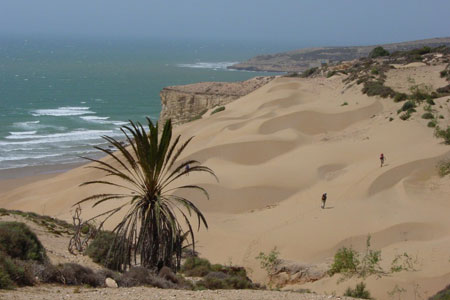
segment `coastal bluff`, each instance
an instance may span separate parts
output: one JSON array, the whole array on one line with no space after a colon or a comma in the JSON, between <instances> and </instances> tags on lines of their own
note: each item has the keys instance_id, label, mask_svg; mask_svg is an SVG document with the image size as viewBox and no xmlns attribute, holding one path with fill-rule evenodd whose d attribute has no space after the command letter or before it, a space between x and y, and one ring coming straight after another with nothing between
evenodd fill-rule
<instances>
[{"instance_id":1,"label":"coastal bluff","mask_svg":"<svg viewBox=\"0 0 450 300\"><path fill-rule=\"evenodd\" d=\"M172 119L172 125L179 125L190 121L201 116L205 111L214 107L224 105L250 93L266 84L275 78L274 76L258 76L245 81L233 82L204 82L192 84L166 87L161 90L160 95L162 107L159 120L162 125L167 119Z\"/></svg>"},{"instance_id":2,"label":"coastal bluff","mask_svg":"<svg viewBox=\"0 0 450 300\"><path fill-rule=\"evenodd\" d=\"M381 46L390 52L402 51L414 49L422 47L435 47L445 45L450 47L450 37L437 38L379 45L363 46L329 47L305 48L286 52L271 54L259 55L248 60L228 67L229 69L253 71L280 72L302 72L310 68L320 67L325 64L335 64L344 61L348 61L365 57L377 46Z\"/></svg>"}]
</instances>

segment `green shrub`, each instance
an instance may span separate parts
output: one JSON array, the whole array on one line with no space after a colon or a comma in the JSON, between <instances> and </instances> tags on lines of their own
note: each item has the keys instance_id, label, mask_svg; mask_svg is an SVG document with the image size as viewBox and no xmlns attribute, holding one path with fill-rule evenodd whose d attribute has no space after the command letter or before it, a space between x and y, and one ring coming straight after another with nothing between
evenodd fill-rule
<instances>
[{"instance_id":1,"label":"green shrub","mask_svg":"<svg viewBox=\"0 0 450 300\"><path fill-rule=\"evenodd\" d=\"M441 161L437 164L438 172L439 176L443 177L450 174L450 159L445 160Z\"/></svg>"},{"instance_id":2,"label":"green shrub","mask_svg":"<svg viewBox=\"0 0 450 300\"><path fill-rule=\"evenodd\" d=\"M366 286L364 282L360 282L362 283L357 284L355 288L353 289L352 290L349 286L347 289L344 295L345 296L352 297L360 299L372 299L369 291L367 289L366 291Z\"/></svg>"},{"instance_id":3,"label":"green shrub","mask_svg":"<svg viewBox=\"0 0 450 300\"><path fill-rule=\"evenodd\" d=\"M212 111L211 114L212 115L214 114L225 110L225 107L223 106L221 106L217 108Z\"/></svg>"},{"instance_id":4,"label":"green shrub","mask_svg":"<svg viewBox=\"0 0 450 300\"><path fill-rule=\"evenodd\" d=\"M430 121L427 123L427 126L431 128L435 128L437 125L436 121L434 120Z\"/></svg>"},{"instance_id":5,"label":"green shrub","mask_svg":"<svg viewBox=\"0 0 450 300\"><path fill-rule=\"evenodd\" d=\"M379 47L375 47L369 54L368 57L370 58L374 58L386 56L389 56L389 52L382 47L381 46L377 46Z\"/></svg>"},{"instance_id":6,"label":"green shrub","mask_svg":"<svg viewBox=\"0 0 450 300\"><path fill-rule=\"evenodd\" d=\"M89 256L93 261L109 269L114 270L120 270L120 262L118 259L114 259L113 253L110 250L114 243L116 236L113 232L107 231L100 231L90 243L84 253Z\"/></svg>"},{"instance_id":7,"label":"green shrub","mask_svg":"<svg viewBox=\"0 0 450 300\"><path fill-rule=\"evenodd\" d=\"M443 138L444 139L444 143L450 145L450 126L446 126L448 127L445 129L441 129L440 127L436 126L435 132L435 136L439 138Z\"/></svg>"},{"instance_id":8,"label":"green shrub","mask_svg":"<svg viewBox=\"0 0 450 300\"><path fill-rule=\"evenodd\" d=\"M300 76L300 77L305 78L312 76L318 69L317 67L312 67L314 68L310 68L304 71Z\"/></svg>"},{"instance_id":9,"label":"green shrub","mask_svg":"<svg viewBox=\"0 0 450 300\"><path fill-rule=\"evenodd\" d=\"M369 96L379 96L383 98L391 97L395 97L395 91L391 88L384 85L383 82L377 81L366 81L362 90L363 93L368 95Z\"/></svg>"},{"instance_id":10,"label":"green shrub","mask_svg":"<svg viewBox=\"0 0 450 300\"><path fill-rule=\"evenodd\" d=\"M415 266L416 262L417 264L417 259L415 260L414 261L413 257L404 252L404 253L400 255L396 255L391 263L391 269L390 269L392 273L404 271L416 271Z\"/></svg>"},{"instance_id":11,"label":"green shrub","mask_svg":"<svg viewBox=\"0 0 450 300\"><path fill-rule=\"evenodd\" d=\"M408 112L406 112L402 114L398 117L402 120L408 120L411 116L412 115Z\"/></svg>"},{"instance_id":12,"label":"green shrub","mask_svg":"<svg viewBox=\"0 0 450 300\"><path fill-rule=\"evenodd\" d=\"M279 255L280 253L275 246L268 254L263 253L265 252L260 252L256 259L260 261L260 267L265 270L270 275L273 271L276 266L280 263Z\"/></svg>"},{"instance_id":13,"label":"green shrub","mask_svg":"<svg viewBox=\"0 0 450 300\"><path fill-rule=\"evenodd\" d=\"M337 273L356 273L358 269L360 262L358 257L358 253L352 248L342 247L336 252L332 266L328 272L330 276L331 276Z\"/></svg>"},{"instance_id":14,"label":"green shrub","mask_svg":"<svg viewBox=\"0 0 450 300\"><path fill-rule=\"evenodd\" d=\"M431 112L428 112L424 113L421 117L424 119L433 119L434 117L434 116Z\"/></svg>"},{"instance_id":15,"label":"green shrub","mask_svg":"<svg viewBox=\"0 0 450 300\"><path fill-rule=\"evenodd\" d=\"M207 259L205 259L197 257L190 257L185 260L185 261L181 268L181 272L185 275L187 276L200 277L206 276L208 273L212 271L211 264Z\"/></svg>"},{"instance_id":16,"label":"green shrub","mask_svg":"<svg viewBox=\"0 0 450 300\"><path fill-rule=\"evenodd\" d=\"M414 101L410 100L406 101L403 105L402 104L401 111L409 111L407 110L412 109L416 107L416 105Z\"/></svg>"},{"instance_id":17,"label":"green shrub","mask_svg":"<svg viewBox=\"0 0 450 300\"><path fill-rule=\"evenodd\" d=\"M30 230L28 226L23 223L17 222L0 222L0 251L2 251L11 257L23 260L33 260L41 262L44 262L47 258L44 247L42 245L35 234Z\"/></svg>"},{"instance_id":18,"label":"green shrub","mask_svg":"<svg viewBox=\"0 0 450 300\"><path fill-rule=\"evenodd\" d=\"M15 287L14 284L10 278L8 273L3 269L3 265L1 269L0 267L0 289L12 289Z\"/></svg>"},{"instance_id":19,"label":"green shrub","mask_svg":"<svg viewBox=\"0 0 450 300\"><path fill-rule=\"evenodd\" d=\"M371 70L371 74L376 75L380 74L379 73L379 70L375 67L374 66Z\"/></svg>"},{"instance_id":20,"label":"green shrub","mask_svg":"<svg viewBox=\"0 0 450 300\"><path fill-rule=\"evenodd\" d=\"M407 98L407 94L403 93L401 93L397 92L396 94L395 92L394 101L394 102L398 102L405 101Z\"/></svg>"},{"instance_id":21,"label":"green shrub","mask_svg":"<svg viewBox=\"0 0 450 300\"><path fill-rule=\"evenodd\" d=\"M348 102L344 102L344 103L340 105L342 106L347 106L348 104Z\"/></svg>"},{"instance_id":22,"label":"green shrub","mask_svg":"<svg viewBox=\"0 0 450 300\"><path fill-rule=\"evenodd\" d=\"M442 78L446 77L449 73L447 70L444 70L440 72L440 77Z\"/></svg>"},{"instance_id":23,"label":"green shrub","mask_svg":"<svg viewBox=\"0 0 450 300\"><path fill-rule=\"evenodd\" d=\"M329 71L326 76L328 78L329 78L337 74L337 73L334 69L333 71Z\"/></svg>"},{"instance_id":24,"label":"green shrub","mask_svg":"<svg viewBox=\"0 0 450 300\"><path fill-rule=\"evenodd\" d=\"M450 285L449 285L443 289L433 296L428 299L430 300L450 300Z\"/></svg>"},{"instance_id":25,"label":"green shrub","mask_svg":"<svg viewBox=\"0 0 450 300\"><path fill-rule=\"evenodd\" d=\"M4 253L0 252L0 289L11 289L17 286L30 286L34 284L34 277L31 270L30 266L25 262L18 260L14 260L10 257Z\"/></svg>"},{"instance_id":26,"label":"green shrub","mask_svg":"<svg viewBox=\"0 0 450 300\"><path fill-rule=\"evenodd\" d=\"M230 275L223 272L211 272L196 284L198 289L214 289L212 290L219 289L252 289L256 286L245 276Z\"/></svg>"}]
</instances>

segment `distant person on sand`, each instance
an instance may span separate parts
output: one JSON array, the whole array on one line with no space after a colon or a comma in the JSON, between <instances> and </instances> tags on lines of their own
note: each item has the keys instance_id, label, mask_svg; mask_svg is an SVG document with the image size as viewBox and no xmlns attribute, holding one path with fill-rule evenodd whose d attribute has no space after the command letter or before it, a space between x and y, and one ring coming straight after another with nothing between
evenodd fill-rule
<instances>
[{"instance_id":1,"label":"distant person on sand","mask_svg":"<svg viewBox=\"0 0 450 300\"><path fill-rule=\"evenodd\" d=\"M385 159L385 157L383 153L381 153L380 156L380 167L382 167L384 163Z\"/></svg>"},{"instance_id":2,"label":"distant person on sand","mask_svg":"<svg viewBox=\"0 0 450 300\"><path fill-rule=\"evenodd\" d=\"M324 193L322 196L322 204L321 208L324 209L325 207L326 202L327 198L327 193Z\"/></svg>"},{"instance_id":3,"label":"distant person on sand","mask_svg":"<svg viewBox=\"0 0 450 300\"><path fill-rule=\"evenodd\" d=\"M188 163L185 167L185 171L187 176L189 176L189 173L190 167Z\"/></svg>"}]
</instances>

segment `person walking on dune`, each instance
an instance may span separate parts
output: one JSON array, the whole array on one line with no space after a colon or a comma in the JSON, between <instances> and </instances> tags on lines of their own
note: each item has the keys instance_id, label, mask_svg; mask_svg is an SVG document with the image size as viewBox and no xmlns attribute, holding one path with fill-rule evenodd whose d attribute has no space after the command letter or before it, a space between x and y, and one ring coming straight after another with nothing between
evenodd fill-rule
<instances>
[{"instance_id":1,"label":"person walking on dune","mask_svg":"<svg viewBox=\"0 0 450 300\"><path fill-rule=\"evenodd\" d=\"M383 153L381 153L380 156L380 167L383 167L385 159L385 157Z\"/></svg>"},{"instance_id":2,"label":"person walking on dune","mask_svg":"<svg viewBox=\"0 0 450 300\"><path fill-rule=\"evenodd\" d=\"M324 193L322 196L322 204L321 208L324 209L325 207L326 202L327 198L327 193Z\"/></svg>"}]
</instances>

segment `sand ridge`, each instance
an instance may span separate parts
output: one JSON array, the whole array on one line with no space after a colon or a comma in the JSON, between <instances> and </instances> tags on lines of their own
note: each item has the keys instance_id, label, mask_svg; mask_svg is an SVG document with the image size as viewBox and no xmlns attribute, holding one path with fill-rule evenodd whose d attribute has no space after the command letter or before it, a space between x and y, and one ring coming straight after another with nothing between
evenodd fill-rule
<instances>
[{"instance_id":1,"label":"sand ridge","mask_svg":"<svg viewBox=\"0 0 450 300\"><path fill-rule=\"evenodd\" d=\"M218 183L203 175L193 175L182 179L180 183L200 183L212 193L209 201L191 194L193 200L205 212L210 228L197 233L199 253L214 262L241 264L250 271L252 279L263 282L267 278L255 258L261 250L267 252L276 245L282 258L305 263L329 263L338 248L344 246L362 247L368 235L372 236L373 247L382 251L383 267L387 268L396 254L407 252L417 258L419 269L415 272L402 272L380 279L370 278L366 280L368 288L376 299L387 299L387 292L397 285L406 289L405 298L414 295L414 286L419 285L422 292L429 296L450 282L450 219L448 213L450 206L450 179L437 177L435 165L441 159L450 157L450 148L434 137L433 132L419 116L413 117L408 121L399 120L395 112L401 105L389 99L374 98L361 94L359 86L345 86L340 75L329 78L277 78L259 89L227 105L224 111L176 128L174 133L196 137L180 159L195 158L214 170L219 178ZM79 188L81 181L102 178L100 172L78 168L52 178L29 184L5 193L0 201L2 207L30 210L51 215L68 219L72 204L93 192L93 187ZM337 285L338 276L300 286L321 293L342 292L349 286L361 280L353 279ZM323 192L328 192L327 209L320 209L320 198ZM387 158L385 167L380 168L378 157L382 151ZM437 105L448 107L447 97L436 99ZM85 206L85 214L92 215L106 208L89 209ZM440 86L439 78L432 85ZM397 71L412 72L408 68ZM433 66L425 71L434 72Z\"/></svg>"}]
</instances>

